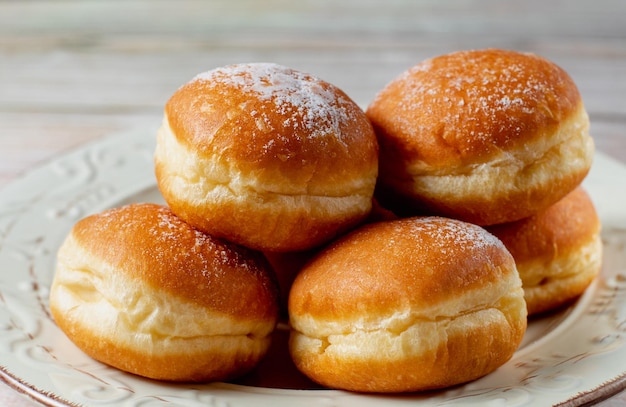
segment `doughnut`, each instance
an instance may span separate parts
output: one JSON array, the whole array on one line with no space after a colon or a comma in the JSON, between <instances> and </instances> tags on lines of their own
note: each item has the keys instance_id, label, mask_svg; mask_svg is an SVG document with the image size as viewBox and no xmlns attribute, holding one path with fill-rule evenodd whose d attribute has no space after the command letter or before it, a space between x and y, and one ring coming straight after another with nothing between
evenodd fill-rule
<instances>
[{"instance_id":1,"label":"doughnut","mask_svg":"<svg viewBox=\"0 0 626 407\"><path fill-rule=\"evenodd\" d=\"M583 187L578 187L561 200L547 209L527 218L515 222L491 226L487 229L503 242L514 258L521 278L529 315L533 315L553 310L570 302L582 294L600 272L603 248L600 234L601 224L592 201Z\"/></svg>"},{"instance_id":2,"label":"doughnut","mask_svg":"<svg viewBox=\"0 0 626 407\"><path fill-rule=\"evenodd\" d=\"M154 204L130 204L86 217L75 224L58 251L56 268L49 297L51 313L58 326L77 347L92 358L121 370L152 379L171 381L198 382L228 379L250 371L267 352L278 317L278 294L275 278L266 260L260 253L213 238L194 229L174 215L168 208Z\"/></svg>"},{"instance_id":3,"label":"doughnut","mask_svg":"<svg viewBox=\"0 0 626 407\"><path fill-rule=\"evenodd\" d=\"M272 63L252 63L224 66L198 75L176 91L166 103L163 123L158 132L155 156L155 169L158 186L170 209L184 220L206 233L261 251L285 252L307 250L320 245L359 224L369 214L378 171L378 147L375 133L363 110L342 91L331 84L306 73Z\"/></svg>"},{"instance_id":4,"label":"doughnut","mask_svg":"<svg viewBox=\"0 0 626 407\"><path fill-rule=\"evenodd\" d=\"M375 194L381 204L402 216L436 215L454 218L483 226L510 222L527 217L554 204L581 183L590 169L594 151L593 141L589 134L589 120L579 92L572 78L556 64L536 55L496 49L455 52L428 59L408 69L385 86L375 97L367 108L366 113L377 133L380 148L378 185Z\"/></svg>"},{"instance_id":5,"label":"doughnut","mask_svg":"<svg viewBox=\"0 0 626 407\"><path fill-rule=\"evenodd\" d=\"M292 284L288 303L291 328L289 350L296 367L312 380L329 388L372 393L408 392L442 388L476 379L494 371L512 357L526 331L527 313L520 279L512 256L498 239L481 227L457 220L439 217L412 217L363 225L328 245L301 270Z\"/></svg>"}]
</instances>

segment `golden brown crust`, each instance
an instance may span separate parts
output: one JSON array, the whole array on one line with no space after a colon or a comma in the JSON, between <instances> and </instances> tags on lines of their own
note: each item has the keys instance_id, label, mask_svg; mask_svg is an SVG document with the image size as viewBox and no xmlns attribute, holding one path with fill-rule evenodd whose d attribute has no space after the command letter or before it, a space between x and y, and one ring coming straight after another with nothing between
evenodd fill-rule
<instances>
[{"instance_id":1,"label":"golden brown crust","mask_svg":"<svg viewBox=\"0 0 626 407\"><path fill-rule=\"evenodd\" d=\"M126 274L128 278L140 280L155 289L166 291L171 295L213 310L244 318L271 318L275 313L275 284L268 273L269 266L262 254L212 237L194 229L180 219L167 208L156 204L135 204L109 210L103 213L82 219L73 227L72 234L79 245L92 256L104 260L114 269ZM249 298L244 303L239 298Z\"/></svg>"},{"instance_id":2,"label":"golden brown crust","mask_svg":"<svg viewBox=\"0 0 626 407\"><path fill-rule=\"evenodd\" d=\"M155 158L158 184L167 202L177 214L204 231L259 250L284 251L305 250L322 243L362 221L369 212L378 169L378 145L372 126L362 110L340 89L313 76L274 64L243 64L223 67L201 74L175 92L166 104L164 124L160 131Z\"/></svg>"},{"instance_id":3,"label":"golden brown crust","mask_svg":"<svg viewBox=\"0 0 626 407\"><path fill-rule=\"evenodd\" d=\"M540 259L550 262L557 256L570 254L587 243L600 233L600 221L590 197L583 187L578 187L561 200L547 209L525 219L511 223L491 226L487 229L497 236L507 247L518 263Z\"/></svg>"},{"instance_id":4,"label":"golden brown crust","mask_svg":"<svg viewBox=\"0 0 626 407\"><path fill-rule=\"evenodd\" d=\"M223 67L199 75L176 91L166 103L165 112L170 126L177 139L202 156L209 156L228 161L243 172L254 172L260 177L278 182L286 178L293 188L307 188L315 195L316 186L325 191L332 185L342 185L345 181L370 172L376 151L376 141L369 122L360 108L342 91L331 84L308 74L274 64L242 64Z\"/></svg>"},{"instance_id":5,"label":"golden brown crust","mask_svg":"<svg viewBox=\"0 0 626 407\"><path fill-rule=\"evenodd\" d=\"M387 221L364 226L333 243L309 262L297 276L292 286L289 298L290 321L293 329L290 350L297 366L314 380L331 387L370 392L409 391L448 386L476 378L489 372L509 359L519 344L526 329L526 309L520 282L513 259L499 240L480 227L451 219L426 217ZM467 363L476 369L465 369ZM476 354L481 360L473 360Z\"/></svg>"},{"instance_id":6,"label":"golden brown crust","mask_svg":"<svg viewBox=\"0 0 626 407\"><path fill-rule=\"evenodd\" d=\"M488 230L502 240L515 259L521 277L530 314L548 311L564 304L582 294L599 272L601 266L602 246L600 233L601 223L591 199L583 187L578 187L561 200L547 209L527 218L512 223L490 226Z\"/></svg>"},{"instance_id":7,"label":"golden brown crust","mask_svg":"<svg viewBox=\"0 0 626 407\"><path fill-rule=\"evenodd\" d=\"M378 197L384 205L397 206L407 213L440 214L483 225L507 222L523 218L554 203L578 185L588 172L593 154L593 143L588 134L588 118L576 85L565 71L553 63L535 55L495 49L457 52L433 58L412 67L386 86L371 103L366 112L378 135L380 147L380 169Z\"/></svg>"},{"instance_id":8,"label":"golden brown crust","mask_svg":"<svg viewBox=\"0 0 626 407\"><path fill-rule=\"evenodd\" d=\"M575 83L565 71L545 59L532 55L503 50L485 50L457 52L433 58L414 66L385 87L367 109L368 116L385 136L384 141L396 147L399 153L408 155L411 160L417 158L436 168L487 161L501 152L519 148L557 128L561 121L571 116L578 109L581 99Z\"/></svg>"},{"instance_id":9,"label":"golden brown crust","mask_svg":"<svg viewBox=\"0 0 626 407\"><path fill-rule=\"evenodd\" d=\"M297 276L290 298L290 310L297 315L309 313L314 313L316 317L335 318L344 313L352 317L359 313L365 316L370 308L374 314L389 312L408 306L420 308L434 305L457 298L459 294L500 280L503 273L509 273L512 260L500 242L477 227L470 227L463 223L441 218L411 219L383 222L363 226L344 238L330 244Z\"/></svg>"},{"instance_id":10,"label":"golden brown crust","mask_svg":"<svg viewBox=\"0 0 626 407\"><path fill-rule=\"evenodd\" d=\"M212 380L248 370L266 353L278 315L278 293L275 279L270 266L262 254L211 237L194 229L174 215L168 208L154 204L131 204L87 217L76 224L59 250L56 270L50 294L51 311L59 327L86 353L103 362L139 375L166 380ZM243 363L238 366L230 358Z\"/></svg>"}]
</instances>

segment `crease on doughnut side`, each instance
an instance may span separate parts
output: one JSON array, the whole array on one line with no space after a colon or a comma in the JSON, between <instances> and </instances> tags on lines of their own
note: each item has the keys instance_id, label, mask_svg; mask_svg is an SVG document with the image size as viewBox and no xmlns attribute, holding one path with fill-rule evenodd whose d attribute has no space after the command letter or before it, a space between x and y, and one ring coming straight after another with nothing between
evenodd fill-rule
<instances>
[{"instance_id":1,"label":"crease on doughnut side","mask_svg":"<svg viewBox=\"0 0 626 407\"><path fill-rule=\"evenodd\" d=\"M515 330L503 311L495 307L491 307L449 318L424 322L416 321L401 331L384 329L364 330L354 331L348 334L337 334L320 337L309 337L299 332L307 342L316 342L320 344L315 348L315 353L321 355L327 353L332 354L343 348L343 356L347 357L345 347L356 349L354 355L375 354L385 351L391 354L406 355L418 355L427 353L446 343L450 334L470 326L483 326L488 327L494 324L499 324L506 321L511 332ZM379 346L380 341L388 344L386 346ZM479 320L488 320L483 325ZM357 339L367 337L364 342ZM367 341L374 344L368 346Z\"/></svg>"},{"instance_id":2,"label":"crease on doughnut side","mask_svg":"<svg viewBox=\"0 0 626 407\"><path fill-rule=\"evenodd\" d=\"M308 349L315 349L315 353L320 355L329 352L334 352L334 348L361 344L359 352L376 354L377 350L390 346L376 346L369 350L367 345L368 340L388 342L398 349L389 352L419 354L427 352L440 345L434 338L445 340L450 332L478 323L487 325L494 324L499 326L506 324L511 332L515 332L518 328L513 325L520 320L514 313L522 299L523 294L520 287L513 291L502 295L492 301L474 305L471 309L466 309L452 315L441 315L434 317L428 317L418 313L397 313L393 316L377 318L382 323L370 329L363 324L350 324L348 328L331 332L326 331L323 335L314 335L311 329L301 330L294 328L296 341L301 340L317 346L304 346ZM362 337L365 342L359 342L358 337ZM407 352L407 346L413 350Z\"/></svg>"},{"instance_id":3,"label":"crease on doughnut side","mask_svg":"<svg viewBox=\"0 0 626 407\"><path fill-rule=\"evenodd\" d=\"M435 318L428 318L421 316L414 316L404 321L400 324L394 323L386 327L382 324L380 326L369 328L360 323L359 326L351 325L349 329L344 330L317 336L309 333L305 333L297 329L295 331L310 338L321 339L327 338L333 336L339 336L348 335L356 333L381 332L386 332L394 336L397 336L405 332L410 328L418 324L444 324L452 322L456 319L474 315L481 312L490 310L503 311L495 304L483 307L460 312L456 315L451 315L439 316ZM390 317L385 319L381 318L383 320L390 320L395 318Z\"/></svg>"}]
</instances>

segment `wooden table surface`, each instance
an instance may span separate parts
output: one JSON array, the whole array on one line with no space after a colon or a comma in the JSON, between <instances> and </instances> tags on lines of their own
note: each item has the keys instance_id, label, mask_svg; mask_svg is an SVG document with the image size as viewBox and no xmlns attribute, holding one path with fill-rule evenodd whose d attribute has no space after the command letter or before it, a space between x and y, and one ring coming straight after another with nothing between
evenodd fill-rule
<instances>
[{"instance_id":1,"label":"wooden table surface","mask_svg":"<svg viewBox=\"0 0 626 407\"><path fill-rule=\"evenodd\" d=\"M74 147L122 130L143 126L156 126L160 122L163 106L174 90L199 72L235 62L275 62L308 72L337 85L365 108L377 91L397 74L425 58L457 50L496 47L539 53L563 67L577 82L589 113L597 149L626 164L626 0L565 1L437 0L410 1L338 0L252 0L176 1L154 0L100 1L18 1L0 0L0 189L22 173ZM0 405L32 406L32 402L0 383ZM626 393L602 402L603 406L626 405Z\"/></svg>"}]
</instances>

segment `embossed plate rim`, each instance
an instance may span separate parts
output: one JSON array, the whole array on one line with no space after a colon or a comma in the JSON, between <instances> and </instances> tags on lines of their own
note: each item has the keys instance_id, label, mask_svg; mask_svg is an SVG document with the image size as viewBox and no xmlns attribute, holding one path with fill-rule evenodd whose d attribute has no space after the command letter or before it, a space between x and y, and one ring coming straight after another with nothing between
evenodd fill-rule
<instances>
[{"instance_id":1,"label":"embossed plate rim","mask_svg":"<svg viewBox=\"0 0 626 407\"><path fill-rule=\"evenodd\" d=\"M123 405L132 406L158 404L252 406L261 401L276 407L284 405L347 405L381 406L393 401L394 405L483 405L488 401L510 405L546 404L576 406L603 400L626 388L626 367L617 365L626 358L626 297L626 272L624 248L626 240L626 219L620 208L626 200L617 180L626 178L626 167L599 153L585 184L596 204L604 224L606 263L602 275L576 304L548 319L546 335L526 343L513 359L495 373L472 383L438 392L390 396L369 396L331 390L301 390L260 388L224 383L201 385L171 385L138 378L94 362L75 348L51 321L47 308L47 283L51 280L55 250L74 222L81 217L124 202L154 197L152 158L155 128L142 127L95 141L64 154L19 177L0 191L0 331L0 378L10 386L41 403L53 406L76 405ZM582 341L597 341L581 352ZM589 334L590 327L599 330L596 336ZM555 334L561 335L557 350Z\"/></svg>"}]
</instances>

